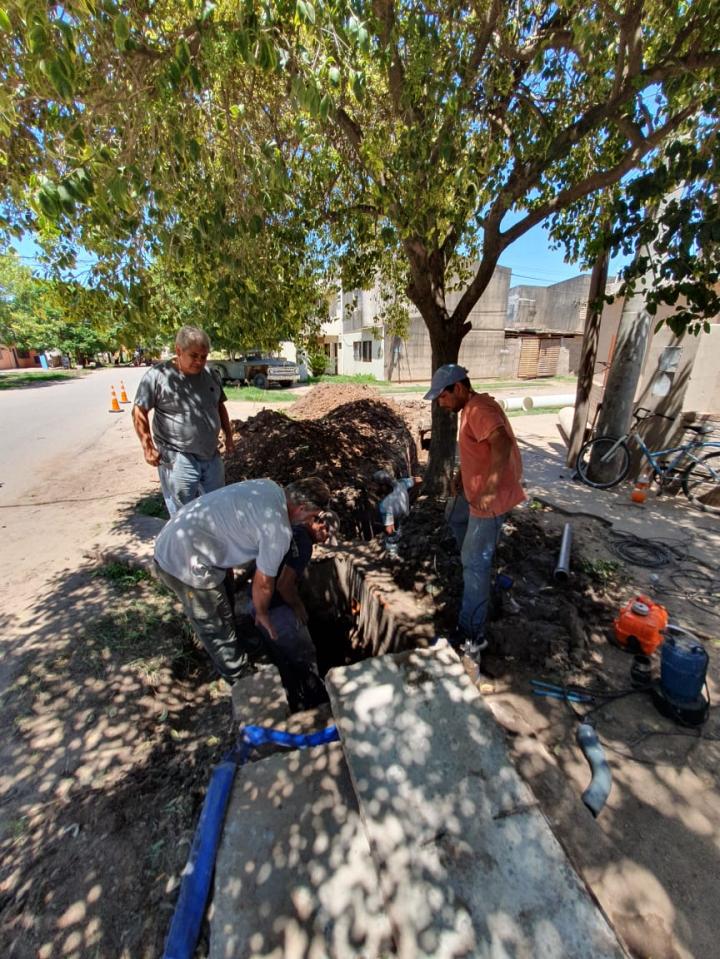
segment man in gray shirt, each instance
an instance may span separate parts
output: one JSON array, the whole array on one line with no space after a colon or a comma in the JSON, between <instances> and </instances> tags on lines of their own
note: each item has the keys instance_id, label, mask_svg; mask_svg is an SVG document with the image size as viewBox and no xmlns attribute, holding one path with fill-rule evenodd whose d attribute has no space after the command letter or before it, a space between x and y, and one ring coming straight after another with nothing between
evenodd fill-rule
<instances>
[{"instance_id":1,"label":"man in gray shirt","mask_svg":"<svg viewBox=\"0 0 720 959\"><path fill-rule=\"evenodd\" d=\"M278 571L291 543L294 524L311 524L330 500L330 491L321 479L309 477L282 488L269 479L256 479L234 484L201 496L178 511L162 529L155 543L155 569L159 579L177 595L198 637L221 675L231 683L240 677L247 664L247 654L238 637L234 614L232 589L227 572L255 559L256 570L252 586L252 599L256 624L275 642L278 637L269 613Z\"/></svg>"},{"instance_id":2,"label":"man in gray shirt","mask_svg":"<svg viewBox=\"0 0 720 959\"><path fill-rule=\"evenodd\" d=\"M176 355L172 360L153 366L142 378L137 391L132 412L134 425L148 463L158 468L161 486L167 509L171 516L183 505L201 494L221 488L224 484L224 464L218 449L218 433L223 430L226 452L233 452L234 446L230 422L225 404L226 398L219 381L205 366L211 343L206 333L197 327L185 326L178 333L176 339ZM153 413L151 434L149 414L151 409Z\"/></svg>"}]
</instances>

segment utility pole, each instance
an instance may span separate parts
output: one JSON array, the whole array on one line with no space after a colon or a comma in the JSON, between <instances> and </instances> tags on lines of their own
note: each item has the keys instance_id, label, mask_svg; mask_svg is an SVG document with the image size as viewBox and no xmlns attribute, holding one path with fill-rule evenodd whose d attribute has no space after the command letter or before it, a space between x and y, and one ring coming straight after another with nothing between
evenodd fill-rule
<instances>
[{"instance_id":1,"label":"utility pole","mask_svg":"<svg viewBox=\"0 0 720 959\"><path fill-rule=\"evenodd\" d=\"M578 378L573 422L571 430L567 460L567 465L573 468L584 441L597 354L601 318L604 305L603 299L607 285L609 256L608 250L604 250L597 258L594 263L589 287L587 309Z\"/></svg>"}]
</instances>

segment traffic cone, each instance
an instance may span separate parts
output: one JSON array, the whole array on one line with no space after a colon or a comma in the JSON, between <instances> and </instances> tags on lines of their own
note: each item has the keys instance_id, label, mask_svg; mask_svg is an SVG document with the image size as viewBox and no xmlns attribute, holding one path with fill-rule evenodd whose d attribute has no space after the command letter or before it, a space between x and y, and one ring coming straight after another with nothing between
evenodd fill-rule
<instances>
[{"instance_id":1,"label":"traffic cone","mask_svg":"<svg viewBox=\"0 0 720 959\"><path fill-rule=\"evenodd\" d=\"M119 413L123 412L118 402L117 396L115 391L114 386L111 386L111 407L109 412L114 413Z\"/></svg>"},{"instance_id":2,"label":"traffic cone","mask_svg":"<svg viewBox=\"0 0 720 959\"><path fill-rule=\"evenodd\" d=\"M123 381L120 382L120 404L126 404L130 402L127 395L124 385Z\"/></svg>"},{"instance_id":3,"label":"traffic cone","mask_svg":"<svg viewBox=\"0 0 720 959\"><path fill-rule=\"evenodd\" d=\"M631 501L641 504L645 502L652 479L652 475L649 470L644 469L639 475L634 488L631 494Z\"/></svg>"}]
</instances>

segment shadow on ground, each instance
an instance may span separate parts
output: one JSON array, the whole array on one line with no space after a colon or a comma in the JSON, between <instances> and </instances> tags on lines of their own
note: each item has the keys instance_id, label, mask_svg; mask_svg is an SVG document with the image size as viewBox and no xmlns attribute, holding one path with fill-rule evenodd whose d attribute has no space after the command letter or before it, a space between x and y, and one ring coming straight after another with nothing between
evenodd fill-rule
<instances>
[{"instance_id":1,"label":"shadow on ground","mask_svg":"<svg viewBox=\"0 0 720 959\"><path fill-rule=\"evenodd\" d=\"M2 700L7 732L1 753L0 800L2 804L2 954L20 957L74 957L124 955L149 958L159 956L173 908L177 878L186 858L192 833L212 765L231 739L231 717L227 686L214 680L205 657L197 651L171 600L142 574L112 567L109 580L92 566L56 578L37 602L26 638L6 651L17 676Z\"/></svg>"}]
</instances>

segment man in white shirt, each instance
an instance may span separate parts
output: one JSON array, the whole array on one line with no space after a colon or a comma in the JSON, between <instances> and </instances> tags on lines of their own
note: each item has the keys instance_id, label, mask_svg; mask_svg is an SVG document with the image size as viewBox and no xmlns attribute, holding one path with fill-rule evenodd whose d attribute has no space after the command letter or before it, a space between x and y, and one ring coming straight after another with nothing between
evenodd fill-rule
<instances>
[{"instance_id":1,"label":"man in white shirt","mask_svg":"<svg viewBox=\"0 0 720 959\"><path fill-rule=\"evenodd\" d=\"M234 484L204 495L185 505L169 520L157 538L155 546L155 567L158 578L177 595L187 616L218 671L230 684L240 677L247 665L247 654L237 635L229 573L233 568L255 560L257 571L253 580L252 593L256 624L264 628L273 640L276 636L269 614L277 573L291 542L293 524L310 524L327 505L331 494L324 481L311 476L282 488L269 479L250 480Z\"/></svg>"}]
</instances>

